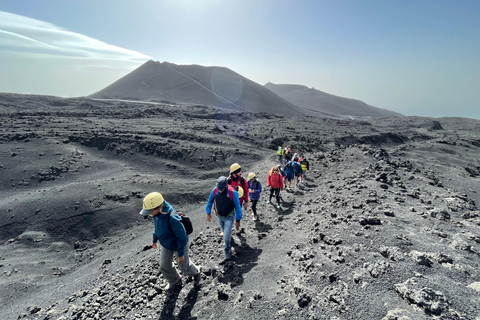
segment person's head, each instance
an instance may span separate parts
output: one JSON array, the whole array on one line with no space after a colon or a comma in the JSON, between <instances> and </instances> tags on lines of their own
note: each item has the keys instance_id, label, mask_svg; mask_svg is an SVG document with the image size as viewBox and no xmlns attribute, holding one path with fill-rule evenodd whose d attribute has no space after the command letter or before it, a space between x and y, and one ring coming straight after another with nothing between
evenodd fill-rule
<instances>
[{"instance_id":1,"label":"person's head","mask_svg":"<svg viewBox=\"0 0 480 320\"><path fill-rule=\"evenodd\" d=\"M223 191L228 185L228 181L226 177L224 176L222 176L217 179L217 183L216 186L219 191Z\"/></svg>"},{"instance_id":2,"label":"person's head","mask_svg":"<svg viewBox=\"0 0 480 320\"><path fill-rule=\"evenodd\" d=\"M250 181L255 181L256 177L255 173L251 172L248 174L248 176L247 180Z\"/></svg>"},{"instance_id":3,"label":"person's head","mask_svg":"<svg viewBox=\"0 0 480 320\"><path fill-rule=\"evenodd\" d=\"M232 177L236 178L240 176L241 176L241 166L237 163L235 163L231 165L230 169L230 173L232 176Z\"/></svg>"},{"instance_id":4,"label":"person's head","mask_svg":"<svg viewBox=\"0 0 480 320\"><path fill-rule=\"evenodd\" d=\"M278 174L279 172L279 168L276 166L271 169L272 174Z\"/></svg>"},{"instance_id":5,"label":"person's head","mask_svg":"<svg viewBox=\"0 0 480 320\"><path fill-rule=\"evenodd\" d=\"M164 203L165 202L163 196L158 192L153 192L149 194L143 199L143 208L140 212L140 216L141 215L146 218L150 215L154 216L159 214L163 209Z\"/></svg>"}]
</instances>

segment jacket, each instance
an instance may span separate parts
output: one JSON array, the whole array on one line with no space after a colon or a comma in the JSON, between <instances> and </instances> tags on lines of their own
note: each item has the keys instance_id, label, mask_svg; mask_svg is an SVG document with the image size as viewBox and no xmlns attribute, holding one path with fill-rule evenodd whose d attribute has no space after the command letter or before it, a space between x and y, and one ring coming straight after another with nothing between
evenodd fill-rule
<instances>
[{"instance_id":1,"label":"jacket","mask_svg":"<svg viewBox=\"0 0 480 320\"><path fill-rule=\"evenodd\" d=\"M293 179L294 177L294 169L292 165L292 163L290 160L284 168L285 173L288 178Z\"/></svg>"},{"instance_id":2,"label":"jacket","mask_svg":"<svg viewBox=\"0 0 480 320\"><path fill-rule=\"evenodd\" d=\"M301 166L302 166L302 170L309 170L309 164L308 160L304 159L303 158L300 162Z\"/></svg>"},{"instance_id":3,"label":"jacket","mask_svg":"<svg viewBox=\"0 0 480 320\"><path fill-rule=\"evenodd\" d=\"M179 215L176 214L170 215L175 212L173 208L166 200L162 212L162 213L153 217L154 221L153 243L157 243L158 240L162 246L169 250L178 252L178 257L182 257L184 255L185 247L188 242L188 237Z\"/></svg>"},{"instance_id":4,"label":"jacket","mask_svg":"<svg viewBox=\"0 0 480 320\"><path fill-rule=\"evenodd\" d=\"M233 193L233 201L235 209L236 221L240 221L242 217L242 211L240 203L238 196L238 192L234 190ZM206 210L207 215L210 215L215 197L221 195L220 191L218 189L216 195L214 193L216 187L214 187L211 192L207 203ZM227 189L226 196L230 198L230 191L229 193Z\"/></svg>"},{"instance_id":5,"label":"jacket","mask_svg":"<svg viewBox=\"0 0 480 320\"><path fill-rule=\"evenodd\" d=\"M302 166L297 162L293 162L292 166L293 166L295 174L296 173L302 173Z\"/></svg>"},{"instance_id":6,"label":"jacket","mask_svg":"<svg viewBox=\"0 0 480 320\"><path fill-rule=\"evenodd\" d=\"M248 184L246 180L242 177L236 178L237 179L234 178L230 175L228 178L228 184L232 186L236 190L238 189L234 187L236 187L240 186L244 190L244 194L242 198L240 200L240 204L243 204L244 202L248 202Z\"/></svg>"},{"instance_id":7,"label":"jacket","mask_svg":"<svg viewBox=\"0 0 480 320\"><path fill-rule=\"evenodd\" d=\"M250 199L253 200L259 200L260 198L260 194L262 191L262 186L260 182L256 178L255 181L249 181L248 184L248 189L251 189L255 191L252 193L250 193Z\"/></svg>"},{"instance_id":8,"label":"jacket","mask_svg":"<svg viewBox=\"0 0 480 320\"><path fill-rule=\"evenodd\" d=\"M268 185L275 189L281 188L279 189L283 190L283 179L280 173L275 173L271 172L273 173L269 173L268 178Z\"/></svg>"}]
</instances>

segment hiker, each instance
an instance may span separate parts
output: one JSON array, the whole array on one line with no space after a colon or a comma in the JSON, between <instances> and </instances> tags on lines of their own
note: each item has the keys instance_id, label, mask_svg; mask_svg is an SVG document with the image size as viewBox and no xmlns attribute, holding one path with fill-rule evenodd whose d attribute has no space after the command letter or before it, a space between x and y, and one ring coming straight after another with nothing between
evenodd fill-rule
<instances>
[{"instance_id":1,"label":"hiker","mask_svg":"<svg viewBox=\"0 0 480 320\"><path fill-rule=\"evenodd\" d=\"M302 173L302 168L301 164L295 161L291 163L293 164L292 165L294 170L294 174L296 182L296 186L298 186L299 183L299 179Z\"/></svg>"},{"instance_id":2,"label":"hiker","mask_svg":"<svg viewBox=\"0 0 480 320\"><path fill-rule=\"evenodd\" d=\"M199 269L193 264L189 258L189 239L184 226L181 221L182 218L177 214L173 208L163 197L159 192L152 192L143 199L143 209L139 213L146 218L149 216L153 216L154 226L152 248L157 250L159 241L161 246L160 259L160 271L168 282L165 290L171 290L182 284L182 277L177 271L173 265L173 259L175 254L177 257L177 264L183 274L193 277L194 286L198 285L201 279L201 275Z\"/></svg>"},{"instance_id":3,"label":"hiker","mask_svg":"<svg viewBox=\"0 0 480 320\"><path fill-rule=\"evenodd\" d=\"M291 161L292 157L291 148L288 148L285 152L284 157L285 159L285 163L288 163L288 161Z\"/></svg>"},{"instance_id":4,"label":"hiker","mask_svg":"<svg viewBox=\"0 0 480 320\"><path fill-rule=\"evenodd\" d=\"M299 157L298 153L294 153L294 155L292 161L293 162L298 162L299 158Z\"/></svg>"},{"instance_id":5,"label":"hiker","mask_svg":"<svg viewBox=\"0 0 480 320\"><path fill-rule=\"evenodd\" d=\"M288 161L285 167L284 168L285 175L285 180L288 184L286 187L287 190L290 190L291 182L294 178L294 169L291 161Z\"/></svg>"},{"instance_id":6,"label":"hiker","mask_svg":"<svg viewBox=\"0 0 480 320\"><path fill-rule=\"evenodd\" d=\"M268 184L270 187L270 194L269 199L267 202L267 204L273 203L271 201L273 194L275 194L277 202L277 208L281 209L280 198L280 191L283 190L284 185L283 183L283 179L279 171L278 167L273 167L269 172L267 182L268 180Z\"/></svg>"},{"instance_id":7,"label":"hiker","mask_svg":"<svg viewBox=\"0 0 480 320\"><path fill-rule=\"evenodd\" d=\"M301 159L299 161L302 167L301 182L303 183L305 179L307 171L308 173L309 171L309 163L307 159L304 155L301 155Z\"/></svg>"},{"instance_id":8,"label":"hiker","mask_svg":"<svg viewBox=\"0 0 480 320\"><path fill-rule=\"evenodd\" d=\"M242 187L244 191L245 190L248 190L248 184L246 180L242 177L241 166L237 163L235 163L231 165L230 170L230 175L228 178L228 184L232 186L237 191L238 191L238 187ZM244 204L243 205L245 210L247 209L249 192L245 192L243 196L241 197L240 201L240 205Z\"/></svg>"},{"instance_id":9,"label":"hiker","mask_svg":"<svg viewBox=\"0 0 480 320\"><path fill-rule=\"evenodd\" d=\"M213 188L209 197L206 209L207 217L207 221L211 223L211 210L213 206L217 216L219 224L223 234L225 259L222 263L228 262L231 258L231 232L235 218L235 228L240 231L240 221L242 217L242 209L240 204L238 192L228 185L228 181L226 177L222 176L217 179L216 187Z\"/></svg>"},{"instance_id":10,"label":"hiker","mask_svg":"<svg viewBox=\"0 0 480 320\"><path fill-rule=\"evenodd\" d=\"M260 194L262 191L262 186L260 182L256 178L256 177L255 173L251 172L248 175L248 191L250 194L250 199L252 204L251 208L252 208L253 221L257 221L258 217L256 209L257 203L260 198Z\"/></svg>"},{"instance_id":11,"label":"hiker","mask_svg":"<svg viewBox=\"0 0 480 320\"><path fill-rule=\"evenodd\" d=\"M279 146L277 151L278 159L279 163L282 163L283 159L283 148L280 146Z\"/></svg>"}]
</instances>

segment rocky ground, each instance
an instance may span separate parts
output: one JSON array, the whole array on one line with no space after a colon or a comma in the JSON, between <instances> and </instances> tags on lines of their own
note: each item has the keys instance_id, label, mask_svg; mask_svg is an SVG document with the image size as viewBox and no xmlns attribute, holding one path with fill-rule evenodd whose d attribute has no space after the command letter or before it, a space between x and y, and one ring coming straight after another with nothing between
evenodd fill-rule
<instances>
[{"instance_id":1,"label":"rocky ground","mask_svg":"<svg viewBox=\"0 0 480 320\"><path fill-rule=\"evenodd\" d=\"M1 319L396 319L480 319L480 249L479 174L480 122L472 119L449 118L435 119L412 117L354 121L226 112L200 106L188 107L155 103L109 101L1 94L0 99L0 191L2 195L0 202L0 313ZM258 209L261 218L254 223L249 209L244 213L241 235L233 235L234 261L221 266L222 244L217 224L205 221L206 200L218 176L227 174L231 162L241 163L245 175L253 170L266 189L267 172L276 162L275 151L278 145L288 145L295 151L305 152L312 166L306 182L291 190L281 192L283 209L266 204L267 192L263 193ZM153 223L138 216L143 196L152 191L160 191L172 205L192 218L195 230L191 237L191 259L202 268L202 286L194 288L191 279L184 279L183 286L169 295L163 289L167 282L158 271L159 252L150 248Z\"/></svg>"}]
</instances>

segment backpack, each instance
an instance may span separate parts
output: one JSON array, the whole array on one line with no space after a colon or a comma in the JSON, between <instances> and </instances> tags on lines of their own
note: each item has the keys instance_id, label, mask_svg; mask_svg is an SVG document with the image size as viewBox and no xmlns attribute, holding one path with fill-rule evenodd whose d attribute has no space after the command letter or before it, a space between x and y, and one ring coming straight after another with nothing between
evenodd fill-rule
<instances>
[{"instance_id":1,"label":"backpack","mask_svg":"<svg viewBox=\"0 0 480 320\"><path fill-rule=\"evenodd\" d=\"M186 231L186 234L189 235L193 232L193 226L191 221L190 218L185 215L181 212L176 212L176 214L180 216L181 218L181 222L183 225ZM175 212L170 213L170 217L174 214L175 214ZM170 226L170 219L169 218L168 222Z\"/></svg>"}]
</instances>

